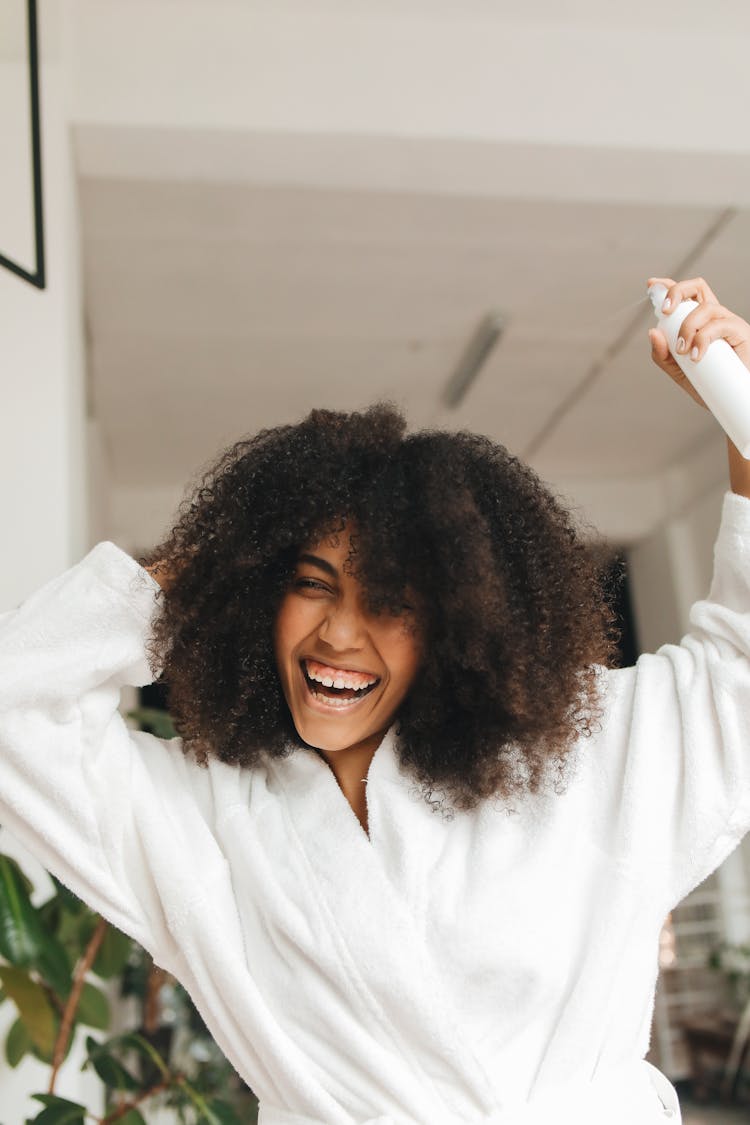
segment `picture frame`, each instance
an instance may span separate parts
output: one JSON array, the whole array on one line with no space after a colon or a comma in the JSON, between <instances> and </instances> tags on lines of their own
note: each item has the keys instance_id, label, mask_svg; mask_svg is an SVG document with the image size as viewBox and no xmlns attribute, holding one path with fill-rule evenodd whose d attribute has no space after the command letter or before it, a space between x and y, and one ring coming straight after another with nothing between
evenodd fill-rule
<instances>
[{"instance_id":1,"label":"picture frame","mask_svg":"<svg viewBox=\"0 0 750 1125\"><path fill-rule=\"evenodd\" d=\"M37 9L36 0L26 0L27 37L28 105L28 114L30 125L30 151L32 168L31 193L31 204L33 219L34 263L29 266L24 265L9 254L4 254L0 245L0 266L4 267L39 289L44 289L46 284L42 176L39 62Z\"/></svg>"}]
</instances>

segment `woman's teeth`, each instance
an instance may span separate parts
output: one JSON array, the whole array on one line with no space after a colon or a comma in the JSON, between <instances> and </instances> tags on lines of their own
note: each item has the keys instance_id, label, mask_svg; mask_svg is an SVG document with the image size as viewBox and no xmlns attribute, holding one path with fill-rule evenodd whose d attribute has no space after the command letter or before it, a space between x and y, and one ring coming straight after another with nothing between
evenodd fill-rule
<instances>
[{"instance_id":1,"label":"woman's teeth","mask_svg":"<svg viewBox=\"0 0 750 1125\"><path fill-rule=\"evenodd\" d=\"M359 691L378 682L378 677L352 671L336 669L308 660L305 663L306 673L309 679L319 683L326 687L340 689L346 688Z\"/></svg>"},{"instance_id":2,"label":"woman's teeth","mask_svg":"<svg viewBox=\"0 0 750 1125\"><path fill-rule=\"evenodd\" d=\"M311 690L311 695L317 700L324 703L328 707L336 709L347 709L357 705L362 700L363 696L359 695L352 697L338 697L327 696Z\"/></svg>"},{"instance_id":3,"label":"woman's teeth","mask_svg":"<svg viewBox=\"0 0 750 1125\"><path fill-rule=\"evenodd\" d=\"M304 660L303 665L307 686L313 698L331 708L346 709L356 705L379 683L380 678L369 674L348 670L335 669L315 661Z\"/></svg>"}]
</instances>

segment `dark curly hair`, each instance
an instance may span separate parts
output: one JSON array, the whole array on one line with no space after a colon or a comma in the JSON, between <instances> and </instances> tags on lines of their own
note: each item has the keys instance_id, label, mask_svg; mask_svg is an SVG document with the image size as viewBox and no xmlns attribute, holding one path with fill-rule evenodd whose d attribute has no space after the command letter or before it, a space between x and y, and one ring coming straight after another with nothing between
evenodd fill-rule
<instances>
[{"instance_id":1,"label":"dark curly hair","mask_svg":"<svg viewBox=\"0 0 750 1125\"><path fill-rule=\"evenodd\" d=\"M352 523L356 531L353 567L371 612L401 612L405 590L417 591L426 655L397 717L399 759L429 799L440 789L460 808L474 808L480 799L537 790L552 764L558 782L572 746L599 720L598 676L616 653L617 633L606 590L605 572L567 511L532 470L495 441L467 432L420 431L407 435L405 419L391 403L379 403L360 413L313 410L301 423L264 430L226 450L181 506L171 533L141 562L163 562L174 576L156 617L150 657L168 686L169 707L185 751L205 766L210 756L248 767L265 754L281 758L299 744L276 670L272 637L275 614L292 577L300 548Z\"/></svg>"}]
</instances>

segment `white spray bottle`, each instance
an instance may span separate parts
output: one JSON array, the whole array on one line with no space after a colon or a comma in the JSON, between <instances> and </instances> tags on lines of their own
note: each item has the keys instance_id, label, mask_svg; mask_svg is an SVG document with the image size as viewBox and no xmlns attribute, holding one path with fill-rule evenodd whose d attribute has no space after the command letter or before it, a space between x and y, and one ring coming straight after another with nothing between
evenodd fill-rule
<instances>
[{"instance_id":1,"label":"white spray bottle","mask_svg":"<svg viewBox=\"0 0 750 1125\"><path fill-rule=\"evenodd\" d=\"M709 345L702 359L696 362L675 350L680 327L687 316L699 303L693 300L682 301L668 316L661 311L667 292L665 285L657 283L649 288L648 293L658 320L658 328L666 337L671 354L744 458L750 459L750 371L726 340L715 340Z\"/></svg>"}]
</instances>

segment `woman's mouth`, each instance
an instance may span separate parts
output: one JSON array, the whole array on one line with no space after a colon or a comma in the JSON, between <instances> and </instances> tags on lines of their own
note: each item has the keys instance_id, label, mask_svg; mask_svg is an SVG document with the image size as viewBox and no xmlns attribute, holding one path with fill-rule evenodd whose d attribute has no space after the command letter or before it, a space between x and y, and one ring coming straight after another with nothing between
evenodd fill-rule
<instances>
[{"instance_id":1,"label":"woman's mouth","mask_svg":"<svg viewBox=\"0 0 750 1125\"><path fill-rule=\"evenodd\" d=\"M315 709L327 712L349 712L358 706L380 683L380 677L373 674L352 670L338 669L310 659L302 659L300 665L309 704Z\"/></svg>"}]
</instances>

